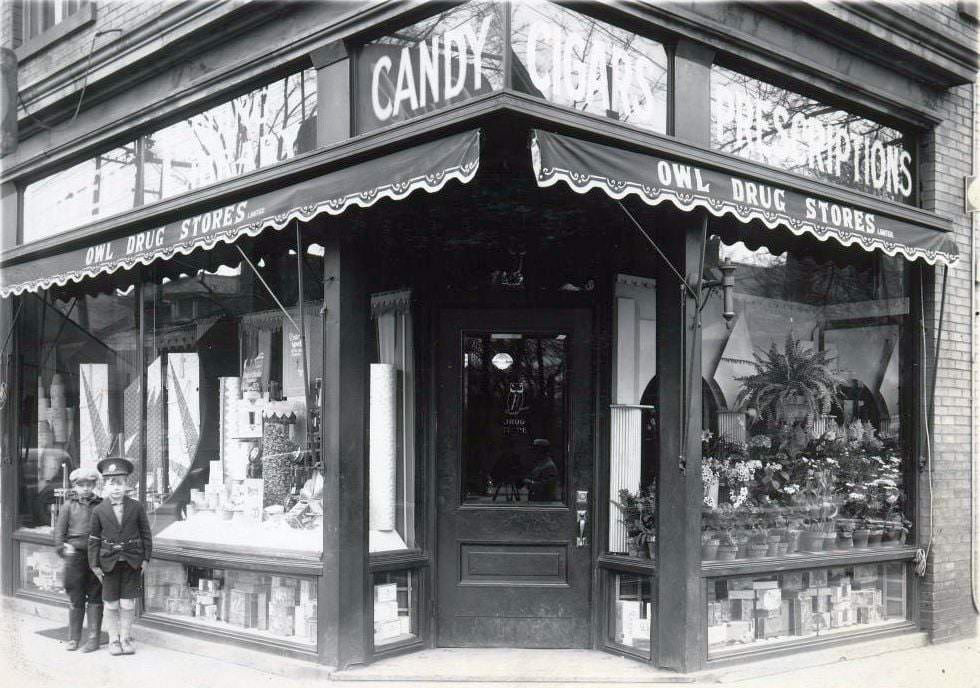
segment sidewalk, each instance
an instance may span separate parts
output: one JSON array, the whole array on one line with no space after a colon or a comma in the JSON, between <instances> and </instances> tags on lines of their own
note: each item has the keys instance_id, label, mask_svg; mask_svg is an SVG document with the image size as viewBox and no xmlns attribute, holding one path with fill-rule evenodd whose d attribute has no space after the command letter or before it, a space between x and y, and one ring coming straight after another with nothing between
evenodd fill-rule
<instances>
[{"instance_id":1,"label":"sidewalk","mask_svg":"<svg viewBox=\"0 0 980 688\"><path fill-rule=\"evenodd\" d=\"M806 686L817 688L931 688L935 687L980 688L980 644L975 640L896 651L842 662L840 658L857 652L840 647L832 663L801 669L793 659L729 668L687 677L651 670L638 663L596 652L596 663L602 665L603 676L579 670L569 683L547 683L533 680L534 652L478 650L481 664L499 669L518 659L530 680L493 682L456 680L437 683L421 681L377 681L384 673L403 679L415 668L418 676L444 673L461 657L446 650L433 650L419 655L396 658L368 667L339 673L332 677L335 686L345 682L353 688L445 688L453 684L471 688L532 685L536 688L565 685L579 688L636 685L731 685L740 688L779 688ZM18 612L9 605L0 606L0 683L5 686L102 688L106 686L132 686L136 688L311 688L328 682L326 675L315 678L296 661L277 657L274 664L259 668L139 642L135 656L111 657L104 648L92 654L66 653L63 642L38 633L65 626L59 622ZM584 658L567 654L569 669Z\"/></svg>"}]
</instances>

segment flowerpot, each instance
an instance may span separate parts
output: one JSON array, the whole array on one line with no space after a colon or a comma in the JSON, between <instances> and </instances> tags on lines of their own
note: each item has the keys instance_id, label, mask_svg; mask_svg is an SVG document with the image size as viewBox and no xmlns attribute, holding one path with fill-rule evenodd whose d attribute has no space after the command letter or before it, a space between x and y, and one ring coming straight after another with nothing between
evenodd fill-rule
<instances>
[{"instance_id":1,"label":"flowerpot","mask_svg":"<svg viewBox=\"0 0 980 688\"><path fill-rule=\"evenodd\" d=\"M854 547L852 534L848 533L838 533L836 540L836 548L848 550Z\"/></svg>"},{"instance_id":2,"label":"flowerpot","mask_svg":"<svg viewBox=\"0 0 980 688\"><path fill-rule=\"evenodd\" d=\"M647 554L649 559L655 559L656 555L656 540L652 538L646 541L646 548Z\"/></svg>"},{"instance_id":3,"label":"flowerpot","mask_svg":"<svg viewBox=\"0 0 980 688\"><path fill-rule=\"evenodd\" d=\"M869 531L868 544L869 547L880 547L882 543L883 531L879 529L873 529Z\"/></svg>"},{"instance_id":4,"label":"flowerpot","mask_svg":"<svg viewBox=\"0 0 980 688\"><path fill-rule=\"evenodd\" d=\"M710 540L706 542L702 542L701 548L702 560L713 560L719 557L719 550L720 544L718 540Z\"/></svg>"},{"instance_id":5,"label":"flowerpot","mask_svg":"<svg viewBox=\"0 0 980 688\"><path fill-rule=\"evenodd\" d=\"M819 541L819 549L822 550L823 542L822 537L817 541L815 534L808 531L803 531L799 537L798 550L803 551L810 552L814 551Z\"/></svg>"},{"instance_id":6,"label":"flowerpot","mask_svg":"<svg viewBox=\"0 0 980 688\"><path fill-rule=\"evenodd\" d=\"M767 544L767 548L766 555L772 557L777 555L778 545L781 543L776 542L772 542Z\"/></svg>"},{"instance_id":7,"label":"flowerpot","mask_svg":"<svg viewBox=\"0 0 980 688\"><path fill-rule=\"evenodd\" d=\"M801 531L797 530L788 530L786 541L788 545L787 553L794 553L799 550Z\"/></svg>"},{"instance_id":8,"label":"flowerpot","mask_svg":"<svg viewBox=\"0 0 980 688\"><path fill-rule=\"evenodd\" d=\"M731 561L735 559L738 551L737 545L719 545L717 549L717 559L723 561Z\"/></svg>"},{"instance_id":9,"label":"flowerpot","mask_svg":"<svg viewBox=\"0 0 980 688\"><path fill-rule=\"evenodd\" d=\"M853 547L856 549L860 549L867 548L869 543L869 530L865 529L858 529L853 532L852 538L853 540Z\"/></svg>"},{"instance_id":10,"label":"flowerpot","mask_svg":"<svg viewBox=\"0 0 980 688\"><path fill-rule=\"evenodd\" d=\"M776 544L776 556L783 556L788 554L789 543L785 542L781 542Z\"/></svg>"},{"instance_id":11,"label":"flowerpot","mask_svg":"<svg viewBox=\"0 0 980 688\"><path fill-rule=\"evenodd\" d=\"M752 543L748 545L748 559L758 559L766 556L768 549L768 545L764 544Z\"/></svg>"},{"instance_id":12,"label":"flowerpot","mask_svg":"<svg viewBox=\"0 0 980 688\"><path fill-rule=\"evenodd\" d=\"M884 531L882 543L887 547L892 547L899 546L900 542L900 537L902 533L901 529L888 528Z\"/></svg>"},{"instance_id":13,"label":"flowerpot","mask_svg":"<svg viewBox=\"0 0 980 688\"><path fill-rule=\"evenodd\" d=\"M628 545L628 553L627 553L630 558L641 558L641 551L639 545L636 543L630 542Z\"/></svg>"}]
</instances>

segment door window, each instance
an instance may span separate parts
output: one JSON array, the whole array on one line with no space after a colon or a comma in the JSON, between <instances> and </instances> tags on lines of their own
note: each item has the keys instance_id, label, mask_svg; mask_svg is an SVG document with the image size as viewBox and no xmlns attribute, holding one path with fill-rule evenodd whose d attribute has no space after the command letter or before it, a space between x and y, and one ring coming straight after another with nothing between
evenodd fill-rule
<instances>
[{"instance_id":1,"label":"door window","mask_svg":"<svg viewBox=\"0 0 980 688\"><path fill-rule=\"evenodd\" d=\"M566 489L566 334L473 333L464 335L463 366L462 486L464 503L520 505L564 502Z\"/></svg>"}]
</instances>

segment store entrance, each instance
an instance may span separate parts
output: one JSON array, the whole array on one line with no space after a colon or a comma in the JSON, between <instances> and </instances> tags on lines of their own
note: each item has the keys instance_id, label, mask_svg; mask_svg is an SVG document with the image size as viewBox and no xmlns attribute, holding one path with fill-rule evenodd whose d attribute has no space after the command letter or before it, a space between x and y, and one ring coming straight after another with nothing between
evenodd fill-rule
<instances>
[{"instance_id":1,"label":"store entrance","mask_svg":"<svg viewBox=\"0 0 980 688\"><path fill-rule=\"evenodd\" d=\"M581 308L442 310L438 326L436 383L438 419L437 456L437 642L440 646L469 647L590 648L591 518L593 479L593 403L590 310Z\"/></svg>"}]
</instances>

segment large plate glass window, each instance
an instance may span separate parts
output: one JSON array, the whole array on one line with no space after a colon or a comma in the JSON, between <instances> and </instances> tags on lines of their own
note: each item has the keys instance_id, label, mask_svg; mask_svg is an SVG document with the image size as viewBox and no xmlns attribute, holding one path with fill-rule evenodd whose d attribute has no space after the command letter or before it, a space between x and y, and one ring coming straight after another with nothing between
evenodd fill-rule
<instances>
[{"instance_id":1,"label":"large plate glass window","mask_svg":"<svg viewBox=\"0 0 980 688\"><path fill-rule=\"evenodd\" d=\"M458 6L365 44L357 57L357 96L356 115L357 131L364 132L413 118L425 113L445 108L503 88L504 20L506 4L484 1L473 1Z\"/></svg>"},{"instance_id":2,"label":"large plate glass window","mask_svg":"<svg viewBox=\"0 0 980 688\"><path fill-rule=\"evenodd\" d=\"M18 492L18 527L50 535L61 505L71 497L68 476L76 467L95 467L100 460L110 455L125 455L137 459L140 453L140 377L138 367L137 289L131 288L98 294L25 295L22 299L17 329L21 389L17 454L21 457ZM131 486L135 497L135 475Z\"/></svg>"},{"instance_id":3,"label":"large plate glass window","mask_svg":"<svg viewBox=\"0 0 980 688\"><path fill-rule=\"evenodd\" d=\"M200 267L157 266L151 283L145 285L142 307L145 320L144 353L147 397L146 505L158 545L269 556L317 557L322 549L323 485L315 444L315 413L321 353L318 302L305 301L305 317L311 406L306 392L296 271L296 257L283 253L258 254L237 264ZM306 253L305 294L316 295L320 260Z\"/></svg>"},{"instance_id":4,"label":"large plate glass window","mask_svg":"<svg viewBox=\"0 0 980 688\"><path fill-rule=\"evenodd\" d=\"M779 86L715 65L711 71L711 146L717 150L766 164L801 175L854 188L889 200L914 203L914 144L901 131Z\"/></svg>"},{"instance_id":5,"label":"large plate glass window","mask_svg":"<svg viewBox=\"0 0 980 688\"><path fill-rule=\"evenodd\" d=\"M513 4L511 51L513 89L577 110L613 119L659 133L666 133L668 69L666 51L660 43L550 2L531 2Z\"/></svg>"},{"instance_id":6,"label":"large plate glass window","mask_svg":"<svg viewBox=\"0 0 980 688\"><path fill-rule=\"evenodd\" d=\"M703 558L715 560L783 557L816 552L828 554L900 546L909 534L907 467L912 418L907 377L910 327L906 264L901 259L853 250L842 254L839 247L787 240L784 246L757 247L736 241L714 245L715 256L735 268L734 319L725 323L720 296L710 299L704 311L703 366L718 412L718 431L704 433L702 469L704 512Z\"/></svg>"}]
</instances>

